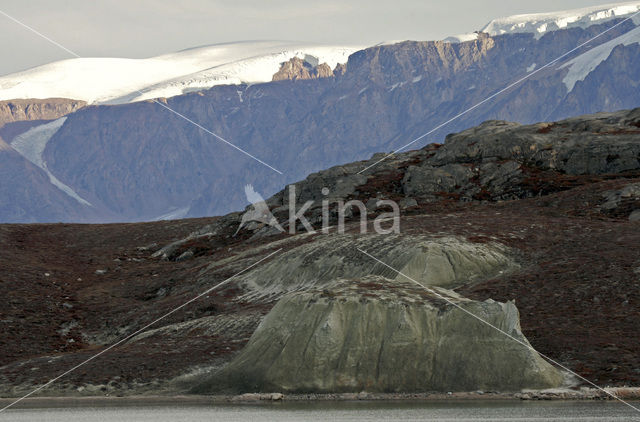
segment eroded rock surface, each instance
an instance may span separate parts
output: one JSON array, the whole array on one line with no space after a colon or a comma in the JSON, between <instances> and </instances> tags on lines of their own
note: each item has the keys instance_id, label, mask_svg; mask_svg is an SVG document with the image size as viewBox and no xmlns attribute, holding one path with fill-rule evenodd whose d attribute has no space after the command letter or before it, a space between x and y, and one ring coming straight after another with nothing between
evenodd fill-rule
<instances>
[{"instance_id":1,"label":"eroded rock surface","mask_svg":"<svg viewBox=\"0 0 640 422\"><path fill-rule=\"evenodd\" d=\"M324 78L333 76L333 72L328 64L326 63L319 64L315 66L307 61L297 57L293 57L289 61L282 63L278 72L274 74L272 80L275 81L286 80L311 79Z\"/></svg>"},{"instance_id":2,"label":"eroded rock surface","mask_svg":"<svg viewBox=\"0 0 640 422\"><path fill-rule=\"evenodd\" d=\"M399 280L409 277L426 286L453 288L492 277L519 268L508 248L496 242L482 244L469 242L456 237L435 238L399 235L373 235L358 237L346 235L319 236L311 241L279 255L259 269L240 276L237 281L248 292L245 296L252 300L274 296L293 291L324 288L338 278L355 278L373 274ZM366 251L391 267L398 270L402 275L360 252Z\"/></svg>"},{"instance_id":3,"label":"eroded rock surface","mask_svg":"<svg viewBox=\"0 0 640 422\"><path fill-rule=\"evenodd\" d=\"M240 391L331 392L465 391L482 390L516 391L525 388L545 388L559 386L563 380L563 375L532 350L520 329L518 311L513 303L499 303L491 300L476 302L465 299L448 290L437 288L428 291L410 282L393 280L378 275L358 279L336 281L322 289L292 293L283 297L266 317L239 355L220 372L211 376L195 388L194 392L205 393L224 390ZM518 342L474 318L466 310L502 330Z\"/></svg>"},{"instance_id":4,"label":"eroded rock surface","mask_svg":"<svg viewBox=\"0 0 640 422\"><path fill-rule=\"evenodd\" d=\"M86 101L60 98L37 99L19 99L0 101L0 142L9 144L17 136L29 130L29 129L67 115L76 111L86 106ZM0 143L0 151L3 147Z\"/></svg>"}]
</instances>

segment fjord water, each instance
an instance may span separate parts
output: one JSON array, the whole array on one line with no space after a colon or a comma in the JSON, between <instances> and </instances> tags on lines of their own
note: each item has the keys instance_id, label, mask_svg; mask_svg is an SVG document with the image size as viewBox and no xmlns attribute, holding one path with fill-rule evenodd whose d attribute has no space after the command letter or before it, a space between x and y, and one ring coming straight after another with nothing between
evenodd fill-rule
<instances>
[{"instance_id":1,"label":"fjord water","mask_svg":"<svg viewBox=\"0 0 640 422\"><path fill-rule=\"evenodd\" d=\"M12 409L0 414L0 421L45 421L49 422L76 421L96 422L101 421L151 421L155 422L176 421L247 421L257 422L268 421L322 421L326 420L347 421L391 420L410 421L516 421L520 422L541 421L640 421L640 414L624 404L616 402L559 402L477 401L459 402L332 402L258 404L252 405L148 405L141 404L117 406L105 405L74 407L57 407L22 409Z\"/></svg>"}]
</instances>

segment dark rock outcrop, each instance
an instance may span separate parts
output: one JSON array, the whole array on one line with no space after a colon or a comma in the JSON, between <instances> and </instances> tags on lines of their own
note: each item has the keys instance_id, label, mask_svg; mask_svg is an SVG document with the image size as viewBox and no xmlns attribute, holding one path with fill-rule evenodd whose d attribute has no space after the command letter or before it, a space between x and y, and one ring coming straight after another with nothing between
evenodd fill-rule
<instances>
[{"instance_id":1,"label":"dark rock outcrop","mask_svg":"<svg viewBox=\"0 0 640 422\"><path fill-rule=\"evenodd\" d=\"M366 202L374 198L408 202L415 205L445 201L467 202L512 200L543 195L599 180L631 177L640 174L640 108L634 110L577 117L558 122L527 125L497 121L488 121L477 127L448 136L444 144L434 144L419 150L391 155L375 154L370 160L334 167L308 176L305 180L295 183L296 209L300 209L306 201L313 201L307 214L312 225L320 222L321 204L324 198L332 201L356 199ZM289 188L275 194L266 201L280 221L287 221L289 206ZM627 216L640 206L637 202L627 198L627 207L618 209ZM331 223L337 221L335 203L330 216ZM611 201L601 209L610 211L617 206ZM220 223L236 224L235 220L222 219ZM323 186L329 189L327 196L322 193ZM257 231L263 227L253 227Z\"/></svg>"}]
</instances>

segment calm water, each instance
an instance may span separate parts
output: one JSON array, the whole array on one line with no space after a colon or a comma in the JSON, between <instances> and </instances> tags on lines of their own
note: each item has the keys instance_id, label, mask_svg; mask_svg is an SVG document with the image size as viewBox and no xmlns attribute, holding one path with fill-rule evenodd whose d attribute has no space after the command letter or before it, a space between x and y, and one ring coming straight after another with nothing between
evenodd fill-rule
<instances>
[{"instance_id":1,"label":"calm water","mask_svg":"<svg viewBox=\"0 0 640 422\"><path fill-rule=\"evenodd\" d=\"M247 405L188 405L184 406L168 405L129 405L121 406L103 405L62 408L13 409L0 413L0 421L41 421L54 422L63 421L104 422L147 421L155 422L176 421L249 421L253 422L270 421L318 421L322 420L343 421L395 420L406 421L570 421L640 421L640 413L622 404L611 402L477 402L438 402L434 403L380 402L287 403Z\"/></svg>"}]
</instances>

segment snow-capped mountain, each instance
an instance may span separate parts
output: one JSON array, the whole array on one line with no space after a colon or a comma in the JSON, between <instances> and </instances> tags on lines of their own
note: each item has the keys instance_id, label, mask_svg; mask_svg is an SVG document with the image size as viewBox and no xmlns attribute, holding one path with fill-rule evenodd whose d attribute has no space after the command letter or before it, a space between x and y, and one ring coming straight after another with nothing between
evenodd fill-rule
<instances>
[{"instance_id":1,"label":"snow-capped mountain","mask_svg":"<svg viewBox=\"0 0 640 422\"><path fill-rule=\"evenodd\" d=\"M625 18L640 11L640 1L632 1L561 11L546 13L525 14L509 16L492 20L479 31L493 36L518 33L532 33L538 39L547 33L559 30L574 28L586 28L595 24L600 24L618 18ZM477 38L477 32L448 37L444 41L453 42L463 42L472 40ZM636 23L640 24L640 14L633 18Z\"/></svg>"},{"instance_id":2,"label":"snow-capped mountain","mask_svg":"<svg viewBox=\"0 0 640 422\"><path fill-rule=\"evenodd\" d=\"M617 3L549 13L525 14L496 19L487 24L481 31L495 36L512 33L533 33L538 39L546 33L562 29L578 28L586 28L595 24L604 23L610 20L631 15L640 11L640 1ZM640 24L640 17L636 17L637 21Z\"/></svg>"},{"instance_id":3,"label":"snow-capped mountain","mask_svg":"<svg viewBox=\"0 0 640 422\"><path fill-rule=\"evenodd\" d=\"M348 56L365 46L329 46L280 41L253 41L249 42L228 43L194 48L145 59L103 58L77 58L59 61L0 77L0 100L35 98L66 98L85 101L91 104L117 104L161 97L169 97L225 84L250 84L270 81L282 63L296 57L303 59L314 65L326 62L332 69L339 63L346 63ZM466 42L476 40L480 31L493 36L517 33L533 33L537 39L549 32L577 27L583 28L640 12L640 1L596 6L559 12L517 15L493 20L479 31L445 38L449 42ZM640 24L640 16L636 16L635 22Z\"/></svg>"},{"instance_id":4,"label":"snow-capped mountain","mask_svg":"<svg viewBox=\"0 0 640 422\"><path fill-rule=\"evenodd\" d=\"M20 72L0 77L0 100L24 98L67 98L86 101L90 103L106 103L115 104L160 97L169 97L193 91L206 89L217 85L268 82L278 70L281 64L296 56L314 65L326 63L333 69L337 63L346 63L349 55L362 47L308 45L277 41L257 41L220 44L189 49L146 59L102 58L78 58L59 61Z\"/></svg>"},{"instance_id":5,"label":"snow-capped mountain","mask_svg":"<svg viewBox=\"0 0 640 422\"><path fill-rule=\"evenodd\" d=\"M640 107L640 18L631 18L640 8L640 1L561 12L496 19L477 33L443 41L382 43L365 49L321 46L301 47L287 43L241 43L203 47L143 60L117 59L78 59L61 61L0 79L0 104L0 175L0 196L14 199L0 203L0 221L133 221L213 215L241 208L246 203L243 186L250 183L265 197L311 172L342 163L368 158L374 152L391 151L428 132L412 149L430 142L441 142L447 134L472 127L486 120L506 120L524 123L560 120L569 116ZM166 96L166 105L283 172L281 176L152 102L138 100ZM94 103L94 107L73 100L12 100L16 97L67 97ZM297 83L296 71L321 72L324 77ZM287 68L282 81L268 83ZM520 83L505 91L506 85L519 79ZM584 44L568 56L566 52ZM544 66L560 56L562 60Z\"/></svg>"}]
</instances>

